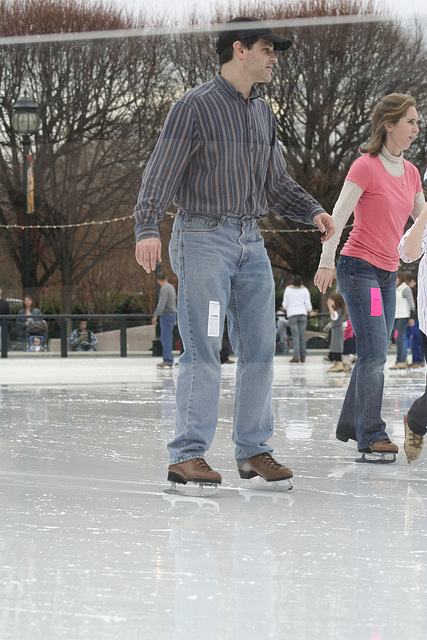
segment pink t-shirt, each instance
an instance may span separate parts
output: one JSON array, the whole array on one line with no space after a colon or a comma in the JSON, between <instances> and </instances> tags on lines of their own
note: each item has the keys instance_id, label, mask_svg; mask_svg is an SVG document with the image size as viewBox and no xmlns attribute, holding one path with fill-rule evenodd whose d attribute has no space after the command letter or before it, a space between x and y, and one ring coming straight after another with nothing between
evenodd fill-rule
<instances>
[{"instance_id":1,"label":"pink t-shirt","mask_svg":"<svg viewBox=\"0 0 427 640\"><path fill-rule=\"evenodd\" d=\"M354 162L349 171L347 179L357 184L363 191L354 212L354 225L349 237L340 254L362 259L379 268L389 271L397 271L399 263L398 245L404 231L404 227L414 207L414 200L416 193L423 191L419 173L415 166L403 159L405 172L403 177L394 177L388 173L379 157L373 157L366 152Z\"/></svg>"}]
</instances>

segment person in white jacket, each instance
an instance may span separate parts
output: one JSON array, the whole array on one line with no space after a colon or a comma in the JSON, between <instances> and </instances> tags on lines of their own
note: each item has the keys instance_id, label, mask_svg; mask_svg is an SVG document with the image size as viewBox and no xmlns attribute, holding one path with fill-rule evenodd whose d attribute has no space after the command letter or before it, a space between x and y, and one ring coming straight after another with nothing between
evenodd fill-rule
<instances>
[{"instance_id":1,"label":"person in white jacket","mask_svg":"<svg viewBox=\"0 0 427 640\"><path fill-rule=\"evenodd\" d=\"M411 288L407 283L407 279L404 273L400 269L397 273L396 290L396 310L393 330L393 334L397 350L396 361L389 369L406 369L407 366L404 342L404 335L410 319L414 317L415 309L415 304Z\"/></svg>"}]
</instances>

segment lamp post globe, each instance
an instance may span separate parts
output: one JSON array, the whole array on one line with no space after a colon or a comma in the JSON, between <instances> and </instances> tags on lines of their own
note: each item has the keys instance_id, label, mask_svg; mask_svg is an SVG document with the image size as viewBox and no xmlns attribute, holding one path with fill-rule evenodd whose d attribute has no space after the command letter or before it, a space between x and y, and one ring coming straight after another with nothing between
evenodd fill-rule
<instances>
[{"instance_id":1,"label":"lamp post globe","mask_svg":"<svg viewBox=\"0 0 427 640\"><path fill-rule=\"evenodd\" d=\"M40 122L40 118L38 110L38 106L31 97L24 95L24 97L20 97L12 107L12 117L11 122L13 130L17 133L23 136L32 135L39 129Z\"/></svg>"}]
</instances>

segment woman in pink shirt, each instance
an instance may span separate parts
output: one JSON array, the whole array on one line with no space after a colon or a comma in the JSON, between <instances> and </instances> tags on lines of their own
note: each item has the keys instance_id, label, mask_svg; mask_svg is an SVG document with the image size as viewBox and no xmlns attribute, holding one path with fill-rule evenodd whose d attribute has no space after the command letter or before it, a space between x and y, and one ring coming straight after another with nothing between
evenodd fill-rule
<instances>
[{"instance_id":1,"label":"woman in pink shirt","mask_svg":"<svg viewBox=\"0 0 427 640\"><path fill-rule=\"evenodd\" d=\"M341 251L337 267L337 282L339 291L343 295L356 335L358 358L354 367L336 430L336 436L340 441L357 440L358 450L364 453L395 454L399 448L390 441L381 412L384 381L384 370L396 306L396 277L399 261L398 245L409 216L416 218L425 204L418 170L403 158L403 152L407 150L418 132L416 102L410 95L394 93L384 97L375 107L372 118L372 132L369 144L360 150L362 154L351 167L333 212L336 230L335 236L324 244L315 283L323 294L333 282L335 253L342 231L350 216L354 211L354 224L348 240Z\"/></svg>"}]
</instances>

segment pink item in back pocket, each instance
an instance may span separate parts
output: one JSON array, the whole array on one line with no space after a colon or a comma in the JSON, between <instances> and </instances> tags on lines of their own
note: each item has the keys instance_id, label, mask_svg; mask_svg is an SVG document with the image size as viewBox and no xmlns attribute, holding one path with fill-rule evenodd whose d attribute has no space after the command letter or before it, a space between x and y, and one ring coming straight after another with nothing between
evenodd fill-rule
<instances>
[{"instance_id":1,"label":"pink item in back pocket","mask_svg":"<svg viewBox=\"0 0 427 640\"><path fill-rule=\"evenodd\" d=\"M382 316L382 303L381 292L379 288L371 287L371 316Z\"/></svg>"}]
</instances>

